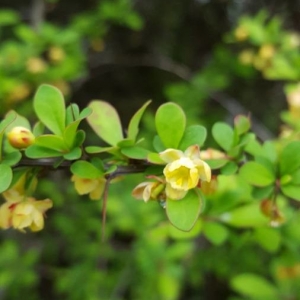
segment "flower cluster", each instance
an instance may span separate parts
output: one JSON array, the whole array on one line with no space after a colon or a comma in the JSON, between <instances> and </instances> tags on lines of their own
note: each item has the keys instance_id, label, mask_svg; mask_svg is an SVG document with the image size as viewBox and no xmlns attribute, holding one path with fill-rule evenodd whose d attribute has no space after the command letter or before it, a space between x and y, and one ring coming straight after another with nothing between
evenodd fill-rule
<instances>
[{"instance_id":1,"label":"flower cluster","mask_svg":"<svg viewBox=\"0 0 300 300\"><path fill-rule=\"evenodd\" d=\"M25 179L26 175L20 176L20 178L12 188L6 191L2 194L6 201L0 208L0 228L7 229L11 227L22 231L28 227L33 231L38 231L43 229L44 225L44 213L52 207L52 201L48 199L38 201L32 197L27 197L25 194ZM34 189L37 183L37 182L33 178L32 183Z\"/></svg>"},{"instance_id":2,"label":"flower cluster","mask_svg":"<svg viewBox=\"0 0 300 300\"><path fill-rule=\"evenodd\" d=\"M188 191L199 186L199 181L210 182L211 178L211 170L208 164L200 158L200 149L196 144L187 148L185 152L175 149L168 149L158 154L160 157L166 164L166 165L163 171L164 179L160 179L155 182L144 182L138 185L133 191L133 196L138 199L142 199L145 201L152 199L154 200L159 199L159 196L167 198L165 199L178 200L184 198Z\"/></svg>"},{"instance_id":3,"label":"flower cluster","mask_svg":"<svg viewBox=\"0 0 300 300\"><path fill-rule=\"evenodd\" d=\"M75 183L74 184L75 189L79 195L83 195L88 194L90 199L93 200L99 200L101 197L104 191L106 180L104 177L100 177L95 179L82 178L76 175L71 176L71 181Z\"/></svg>"}]
</instances>

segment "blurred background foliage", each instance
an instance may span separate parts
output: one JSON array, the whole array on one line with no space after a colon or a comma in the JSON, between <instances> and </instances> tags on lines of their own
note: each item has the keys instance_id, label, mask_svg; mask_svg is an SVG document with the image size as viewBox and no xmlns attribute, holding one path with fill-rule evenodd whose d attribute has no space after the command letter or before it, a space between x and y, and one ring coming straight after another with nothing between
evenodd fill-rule
<instances>
[{"instance_id":1,"label":"blurred background foliage","mask_svg":"<svg viewBox=\"0 0 300 300\"><path fill-rule=\"evenodd\" d=\"M93 99L103 99L112 103L119 111L125 128L132 114L149 98L153 99L152 110L165 101L174 101L183 107L191 124L199 122L209 128L217 119L232 122L234 115L251 113L254 130L261 139L270 139L287 132L282 130L280 117L291 126L299 129L299 125L285 111L293 93L299 91L300 70L299 33L300 1L255 1L187 0L169 1L93 0L79 1L48 0L16 1L1 0L0 12L0 112L2 116L11 108L32 119L32 96L40 83L49 83L61 89L67 99L84 107ZM45 229L39 233L1 231L0 264L0 299L14 300L19 299L121 300L226 299L296 300L300 293L300 240L298 204L293 202L294 210L288 207L284 198L281 205L287 220L280 228L262 226L256 215L254 203L261 199L253 196L248 185L233 176L220 176L218 191L209 196L201 218L191 232L183 233L170 226L161 207L155 203L144 204L131 198L131 190L142 177L133 175L111 186L109 196L106 241L101 243L101 204L76 195L67 171L50 172L39 183L39 197L48 197L50 192L55 205L48 215ZM153 132L153 115L150 111L144 118L143 129L145 138ZM224 222L228 212L236 216L231 225ZM293 100L288 106L292 113ZM94 139L91 132L87 140Z\"/></svg>"}]
</instances>

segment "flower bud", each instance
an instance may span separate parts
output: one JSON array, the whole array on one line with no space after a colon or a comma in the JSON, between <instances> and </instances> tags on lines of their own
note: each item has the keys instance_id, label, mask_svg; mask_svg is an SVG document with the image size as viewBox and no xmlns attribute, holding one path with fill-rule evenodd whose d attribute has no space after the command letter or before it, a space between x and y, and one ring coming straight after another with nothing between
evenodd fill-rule
<instances>
[{"instance_id":1,"label":"flower bud","mask_svg":"<svg viewBox=\"0 0 300 300\"><path fill-rule=\"evenodd\" d=\"M11 146L12 146L19 149L26 148L34 143L35 139L35 138L31 131L25 127L17 126L18 127L14 127L7 135L8 140Z\"/></svg>"}]
</instances>

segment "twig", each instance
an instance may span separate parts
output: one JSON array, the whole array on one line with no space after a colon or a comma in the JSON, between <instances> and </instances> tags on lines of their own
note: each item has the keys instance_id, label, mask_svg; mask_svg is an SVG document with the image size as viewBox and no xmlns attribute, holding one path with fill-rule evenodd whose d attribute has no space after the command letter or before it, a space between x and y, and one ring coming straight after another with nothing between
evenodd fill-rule
<instances>
[{"instance_id":1,"label":"twig","mask_svg":"<svg viewBox=\"0 0 300 300\"><path fill-rule=\"evenodd\" d=\"M40 28L40 27L44 20L45 10L45 4L44 0L32 0L32 4L31 19L31 24L34 30L38 32Z\"/></svg>"}]
</instances>

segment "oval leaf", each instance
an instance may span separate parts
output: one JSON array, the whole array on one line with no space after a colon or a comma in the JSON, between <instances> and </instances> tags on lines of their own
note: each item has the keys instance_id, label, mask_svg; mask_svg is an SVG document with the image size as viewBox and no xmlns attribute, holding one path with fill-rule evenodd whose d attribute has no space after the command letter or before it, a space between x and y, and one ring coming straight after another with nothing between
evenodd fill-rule
<instances>
[{"instance_id":1,"label":"oval leaf","mask_svg":"<svg viewBox=\"0 0 300 300\"><path fill-rule=\"evenodd\" d=\"M207 133L207 132L206 128L200 125L194 125L187 127L187 129L185 131L181 141L179 145L179 149L184 150L188 148L189 146L194 145L198 145L200 148L204 143L206 139Z\"/></svg>"},{"instance_id":2,"label":"oval leaf","mask_svg":"<svg viewBox=\"0 0 300 300\"><path fill-rule=\"evenodd\" d=\"M283 149L283 150L280 156L279 162L280 172L281 176L286 174L290 174L297 170L300 166L300 141L294 141L290 143Z\"/></svg>"},{"instance_id":3,"label":"oval leaf","mask_svg":"<svg viewBox=\"0 0 300 300\"><path fill-rule=\"evenodd\" d=\"M95 100L88 105L93 111L87 118L88 123L98 136L106 142L111 145L115 145L123 139L122 127L120 121L119 116L115 108L108 103L103 101Z\"/></svg>"},{"instance_id":4,"label":"oval leaf","mask_svg":"<svg viewBox=\"0 0 300 300\"><path fill-rule=\"evenodd\" d=\"M275 181L275 175L268 169L264 166L256 162L248 162L241 167L240 172L241 177L250 184L261 187L270 185L271 184Z\"/></svg>"},{"instance_id":5,"label":"oval leaf","mask_svg":"<svg viewBox=\"0 0 300 300\"><path fill-rule=\"evenodd\" d=\"M268 281L262 277L254 274L248 273L238 275L231 280L231 285L233 289L243 295L252 298L250 299L265 300L273 300L278 299L278 295L276 287L274 286Z\"/></svg>"},{"instance_id":6,"label":"oval leaf","mask_svg":"<svg viewBox=\"0 0 300 300\"><path fill-rule=\"evenodd\" d=\"M151 102L151 100L149 100L137 111L131 119L128 128L128 138L134 140L134 141L136 140L139 128L139 124L142 117L147 107Z\"/></svg>"},{"instance_id":7,"label":"oval leaf","mask_svg":"<svg viewBox=\"0 0 300 300\"><path fill-rule=\"evenodd\" d=\"M0 164L0 193L1 193L8 189L11 183L13 177L13 173L11 167L5 164Z\"/></svg>"},{"instance_id":8,"label":"oval leaf","mask_svg":"<svg viewBox=\"0 0 300 300\"><path fill-rule=\"evenodd\" d=\"M141 147L134 146L132 147L122 148L121 151L122 154L130 158L135 159L144 159L146 160L148 155L150 152L150 151L145 149Z\"/></svg>"},{"instance_id":9,"label":"oval leaf","mask_svg":"<svg viewBox=\"0 0 300 300\"><path fill-rule=\"evenodd\" d=\"M65 104L63 96L59 89L49 85L44 84L40 86L35 95L33 105L34 105L34 109L40 121L51 131L57 135L62 135L64 130L65 124Z\"/></svg>"},{"instance_id":10,"label":"oval leaf","mask_svg":"<svg viewBox=\"0 0 300 300\"><path fill-rule=\"evenodd\" d=\"M212 130L212 134L215 140L219 145L222 148L227 151L230 150L233 145L234 136L234 132L232 128L228 125L225 123L221 122L217 122L213 127Z\"/></svg>"},{"instance_id":11,"label":"oval leaf","mask_svg":"<svg viewBox=\"0 0 300 300\"><path fill-rule=\"evenodd\" d=\"M155 123L157 132L162 142L166 148L177 148L184 134L186 123L186 117L181 107L174 103L167 103L160 106L157 111L155 117Z\"/></svg>"},{"instance_id":12,"label":"oval leaf","mask_svg":"<svg viewBox=\"0 0 300 300\"><path fill-rule=\"evenodd\" d=\"M166 209L167 216L172 225L179 229L183 231L190 231L193 227L198 218L201 211L202 205L202 197L193 190L190 190L187 194L183 199L179 200L167 200Z\"/></svg>"},{"instance_id":13,"label":"oval leaf","mask_svg":"<svg viewBox=\"0 0 300 300\"><path fill-rule=\"evenodd\" d=\"M99 178L102 174L103 176L103 172L102 172L92 164L89 162L81 160L82 161L77 161L71 165L71 169L70 169L73 174L78 176L82 178L93 179Z\"/></svg>"}]
</instances>

